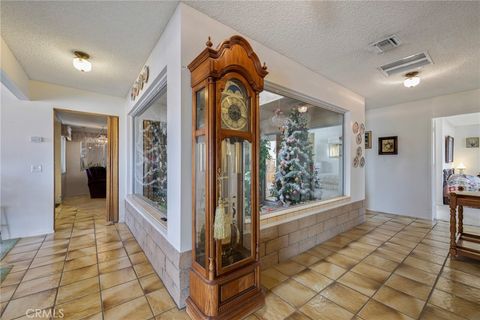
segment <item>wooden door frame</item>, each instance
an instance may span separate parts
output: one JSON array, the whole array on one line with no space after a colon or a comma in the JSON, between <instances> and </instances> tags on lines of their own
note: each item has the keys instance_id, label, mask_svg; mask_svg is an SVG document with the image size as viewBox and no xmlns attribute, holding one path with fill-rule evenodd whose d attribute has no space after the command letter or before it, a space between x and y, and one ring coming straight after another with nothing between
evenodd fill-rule
<instances>
[{"instance_id":1,"label":"wooden door frame","mask_svg":"<svg viewBox=\"0 0 480 320\"><path fill-rule=\"evenodd\" d=\"M105 217L107 222L118 222L119 216L119 117L117 116L105 114L80 111L60 108L53 108L53 129L55 125L56 114L59 112L72 113L95 116L107 117L107 138L108 142L107 149L107 185L106 208L106 215ZM53 223L54 231L56 230L55 207L55 170L53 170L53 197L54 201L53 216ZM55 135L53 138L53 157L54 169L55 167Z\"/></svg>"},{"instance_id":2,"label":"wooden door frame","mask_svg":"<svg viewBox=\"0 0 480 320\"><path fill-rule=\"evenodd\" d=\"M107 148L107 175L106 184L107 188L106 199L106 220L109 222L118 222L119 218L119 151L119 118L116 116L107 116L107 139L108 143Z\"/></svg>"}]
</instances>

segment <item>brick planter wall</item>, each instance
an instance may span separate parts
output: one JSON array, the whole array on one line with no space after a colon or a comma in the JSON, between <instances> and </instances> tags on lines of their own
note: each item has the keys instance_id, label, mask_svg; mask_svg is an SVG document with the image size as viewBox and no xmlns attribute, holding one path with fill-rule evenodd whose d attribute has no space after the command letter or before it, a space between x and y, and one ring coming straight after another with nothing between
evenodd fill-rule
<instances>
[{"instance_id":1,"label":"brick planter wall","mask_svg":"<svg viewBox=\"0 0 480 320\"><path fill-rule=\"evenodd\" d=\"M191 251L183 252L178 252L167 240L162 234L153 227L151 223L144 218L130 203L126 202L125 221L158 275L162 280L166 288L179 308L185 307L185 301L189 294L189 270L192 262L191 255Z\"/></svg>"},{"instance_id":2,"label":"brick planter wall","mask_svg":"<svg viewBox=\"0 0 480 320\"><path fill-rule=\"evenodd\" d=\"M261 228L260 245L260 254L263 270L279 263L308 250L313 247L365 221L365 208L364 201L358 201L334 209L312 214L299 219L269 227Z\"/></svg>"}]
</instances>

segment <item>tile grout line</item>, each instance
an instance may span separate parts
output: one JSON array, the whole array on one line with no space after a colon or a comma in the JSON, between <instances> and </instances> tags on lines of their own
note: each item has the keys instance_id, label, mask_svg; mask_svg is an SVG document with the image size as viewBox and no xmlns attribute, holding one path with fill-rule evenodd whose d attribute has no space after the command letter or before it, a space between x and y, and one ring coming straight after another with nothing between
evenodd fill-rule
<instances>
[{"instance_id":1,"label":"tile grout line","mask_svg":"<svg viewBox=\"0 0 480 320\"><path fill-rule=\"evenodd\" d=\"M373 299L374 301L373 297L391 276L399 266L404 260L403 259L401 263L400 261L397 266L390 273L389 277L381 283L381 286L371 295L373 296L368 296L368 298L366 302L354 313L354 317L360 315L358 315L368 302ZM386 240L379 246L373 251L357 263L357 265L363 261L368 257L375 251L386 243L388 242L402 231L408 226L412 224L415 220L412 220L412 221L404 226L389 238ZM390 218L390 219L386 221L381 225L378 226L373 230L368 233L375 231L378 228L384 225L388 222L390 222L395 218ZM387 258L383 258L385 259L396 263L396 261L391 260ZM352 288L351 289L353 290L360 293L360 292ZM365 263L369 266L371 264Z\"/></svg>"},{"instance_id":2,"label":"tile grout line","mask_svg":"<svg viewBox=\"0 0 480 320\"><path fill-rule=\"evenodd\" d=\"M274 292L271 290L281 285L283 283L291 279L291 280L296 281L293 277L294 276L289 276L282 273L284 275L288 277L288 278L270 289L268 289L268 291L289 305L295 309L295 312L300 309L288 302L283 299ZM308 299L302 306L302 307L309 303L312 300L319 295L321 295L321 292L330 287L338 281L336 280L351 270L351 268L346 270L347 271L343 273L336 279L332 279L324 275L322 275L328 278L329 279L334 281L319 292L315 294L312 298ZM335 251L328 249L328 250L332 252L328 255L320 259L317 263L327 258L333 254L341 254ZM324 299L326 299L332 303L348 311L348 310L342 307L333 301L327 298ZM364 234L365 235L373 231L378 227L381 225L376 226L376 227ZM324 243L336 237L337 236L341 236L341 233L331 238L326 240ZM312 270L313 272L317 273L319 273L309 268L311 267L302 265L308 269ZM391 220L392 219L390 219L380 224L382 225L387 222ZM342 249L348 245L348 244L345 246L338 249ZM357 290L353 289L351 289L357 292L359 292ZM336 265L337 264L332 263L332 264ZM278 271L281 273L281 271L277 270ZM353 242L353 238L352 241L350 242ZM302 285L304 284L299 283ZM311 317L306 316L309 318Z\"/></svg>"},{"instance_id":3,"label":"tile grout line","mask_svg":"<svg viewBox=\"0 0 480 320\"><path fill-rule=\"evenodd\" d=\"M378 292L378 291L381 287L385 286L385 284L391 277L400 266L410 255L425 238L431 231L436 225L438 223L434 223L436 224L430 228L430 231L425 234L410 251L398 264L391 272L388 278L383 282L381 286L369 299L355 314L355 316L357 316L359 312L363 309L368 302L373 299L373 300L382 304L385 305L383 302L378 301L372 297ZM416 217L415 219L406 225L394 235L391 237L386 241L384 243L388 242L399 233L403 231L407 227L418 220ZM407 316L404 312L395 309L387 305L386 306L390 308L391 308L396 311ZM428 300L426 300L424 306L426 305ZM414 298L416 297L411 296L407 294L409 296ZM390 221L394 219L393 217L392 219L388 221ZM431 290L432 292L433 290L433 286ZM400 292L402 291L396 290ZM413 218L408 218L411 219ZM394 260L389 260L392 261ZM423 312L423 307L422 310Z\"/></svg>"},{"instance_id":4,"label":"tile grout line","mask_svg":"<svg viewBox=\"0 0 480 320\"><path fill-rule=\"evenodd\" d=\"M25 272L16 286L16 287L12 295L7 302L1 314L2 315L4 314L7 309L8 306L12 300L17 300L12 298L14 297L14 296L19 287L23 280L27 272L29 271L30 267L35 259L41 247L45 241L47 235L44 235L43 239L40 246L36 251L34 256L28 266L26 270L25 268ZM18 242L17 243L14 247L17 246Z\"/></svg>"},{"instance_id":5,"label":"tile grout line","mask_svg":"<svg viewBox=\"0 0 480 320\"><path fill-rule=\"evenodd\" d=\"M103 304L103 299L101 283L100 278L101 274L100 273L99 264L98 249L96 225L96 221L95 217L93 217L94 231L95 251L96 258L97 276L98 283L99 289L100 302L101 314L102 319L105 319L105 315L104 312L105 312ZM123 242L122 244L122 249L123 247Z\"/></svg>"},{"instance_id":6,"label":"tile grout line","mask_svg":"<svg viewBox=\"0 0 480 320\"><path fill-rule=\"evenodd\" d=\"M382 282L380 287L373 293L371 297L369 295L366 302L359 308L357 312L353 313L354 317L358 315L368 302L372 299L379 302L372 297L377 293L380 288L385 285L385 283L391 276L395 271L398 268L414 249L412 249L408 255L400 262L398 264L390 273L389 277L384 281ZM415 219L406 224L399 230L389 238L385 241L373 251L362 259L355 265L357 265L362 262L368 257L375 251L393 238L405 229L406 227L410 225L417 220ZM395 217L390 217L390 219L379 225L372 230L367 233L366 235L374 231L378 228L395 219ZM345 286L361 294L366 296L366 295L348 286ZM350 271L359 274L354 271L352 271L353 267L348 270L342 276ZM391 260L387 258L383 258L385 259L396 263L396 261ZM372 279L367 277L366 278L376 281ZM369 266L371 264L365 263ZM397 310L397 311L403 314L403 313ZM392 307L386 306L390 308ZM342 285L344 284L339 283ZM413 218L408 218L411 219Z\"/></svg>"},{"instance_id":7,"label":"tile grout line","mask_svg":"<svg viewBox=\"0 0 480 320\"><path fill-rule=\"evenodd\" d=\"M312 298L308 299L302 306L306 305L307 304L312 300L319 295L325 290L335 284L339 278L349 272L353 267L345 270L347 271L343 273L336 279L334 279L328 278L334 281L319 292L315 294ZM381 224L375 227L363 235L361 237L365 236L374 231L379 227L390 221L395 218L390 217L389 219L385 221ZM407 226L414 222L416 220L412 221L394 234L389 238L382 243L382 245L389 241L392 238L400 232ZM283 299L276 294L271 290L270 289L272 295L273 294L279 298L283 301L284 301L295 309L295 311L299 310L300 309L296 307ZM355 316L356 316L364 306L366 304L372 299L372 297L368 297L368 299L360 308L356 313L350 312ZM320 260L320 261L325 259L333 254L339 254L343 256L346 256L339 253L337 253L339 252L330 250L332 253L325 257ZM332 303L348 311L350 310L348 310L327 298L323 296L326 299ZM342 249L349 245L350 243L358 241L358 238L357 240L351 239L353 240L346 245L338 249ZM355 289L345 286L352 290L356 292L366 296L366 295L360 292ZM356 265L361 262L373 253L374 252L372 252L358 262ZM290 279L295 280L294 278L290 276L284 281L282 281L282 283ZM331 239L335 238L337 236L334 236L326 241L326 242ZM272 289L280 285L279 283L277 286L272 287ZM342 233L337 235L341 236L343 232ZM338 283L342 286L344 284ZM381 245L376 248L378 249ZM335 265L337 264L333 263L331 263ZM314 270L310 269L311 270L315 272ZM344 232L348 232L348 229L347 231ZM309 267L306 268L309 269Z\"/></svg>"},{"instance_id":8,"label":"tile grout line","mask_svg":"<svg viewBox=\"0 0 480 320\"><path fill-rule=\"evenodd\" d=\"M136 279L139 285L142 290L143 296L147 301L147 305L148 305L152 315L154 319L156 316L150 303L139 280L138 274L137 273L134 268L134 265L130 257L130 255L124 246L124 242L119 233L117 227L118 223L116 224L115 225L115 229L122 243L122 249L123 247L126 253L134 273L136 277ZM156 273L152 265L152 268L156 275ZM133 237L137 243L139 242ZM141 252L145 252L143 250L143 248ZM132 299L128 301L132 301L134 299ZM148 262L148 257L147 260Z\"/></svg>"},{"instance_id":9,"label":"tile grout line","mask_svg":"<svg viewBox=\"0 0 480 320\"><path fill-rule=\"evenodd\" d=\"M78 209L76 209L72 225L70 231L70 235L68 239L67 251L65 252L64 263L62 269L60 278L57 286L56 291L53 307L54 312L55 310L56 305L57 307L57 302L58 294L61 284L62 279L64 274L64 271L67 260L68 254L70 251L70 245L72 237L75 224L76 217L78 213ZM54 236L55 234L55 229L53 234ZM51 240L55 240L54 238Z\"/></svg>"},{"instance_id":10,"label":"tile grout line","mask_svg":"<svg viewBox=\"0 0 480 320\"><path fill-rule=\"evenodd\" d=\"M367 254L366 256L356 262L353 266L349 268L336 279L329 279L334 281L318 292L311 298L297 308L297 307L286 301L271 290L280 285L280 283L267 291L294 309L293 313L298 312L310 319L311 318L300 311L300 307L304 306L327 289L336 283L338 279L345 275L346 273L351 272L361 276L362 275L353 270L355 267L373 254L380 248L390 242L393 246L393 248L388 248L390 252L404 255L403 254L401 251L407 251L406 255L399 262L383 257L383 259L397 263L397 266L390 271L388 276L380 284L378 288L354 314L354 316L359 317L358 315L364 308L372 299L401 314L405 314L404 311L400 311L394 308L384 304L384 303L374 299L373 296L383 287L388 285L385 284L406 260L410 258L414 258L426 263L432 263L441 267L438 272L433 283L430 288L429 293L418 316L420 318L424 315L429 301L443 272L447 266L446 265L450 257L449 252L443 259L442 264L434 262L420 255L413 256L414 252L419 246L421 244L426 247L430 247L433 249L441 249L443 248L423 242L426 241L434 241L438 243L443 242L432 239L433 236L445 234L444 224L439 224L439 222L435 220L434 224L422 223L423 219L413 218L409 218L408 224L398 218L403 218L403 216L398 217L385 217L386 221L382 219L378 221L374 220L369 222L376 222L366 228L355 230L356 232L351 234L351 236L341 234L351 232L355 227L342 232L339 236L345 237L349 241L341 247L331 250L329 246L324 249L330 251L329 255L322 257L319 261L314 263L315 264L319 262L324 261L330 256L337 254L346 258L354 259L352 256L338 252L355 243L368 245L376 248ZM98 277L97 280L99 284L99 291L101 303L101 308L102 318L105 318L102 300L102 292L100 280L99 263L98 240L103 238L101 236L102 233L100 228L102 227L100 218L98 222L99 224L97 229L97 222L95 214L86 215L87 220L77 221L78 217L78 209L75 214L74 222L70 228L70 236L68 239L68 246L63 261L63 265L59 281L56 290L53 307L56 307L61 281L63 279L65 266L67 260L68 254L74 251L70 251L69 248L72 240L73 230L75 230L77 223L82 224L93 219L93 229L96 253L95 254L97 261L96 261ZM7 302L4 307L2 313L4 313L11 301L16 292L30 270L33 270L32 265L37 258L42 258L38 256L44 245L51 240L47 241L48 235L44 235L42 240L35 242L41 245L35 250L30 251L36 251L21 278L20 282L16 284L16 288ZM363 238L375 232L380 228L388 232L396 231L392 235L385 240L371 239L380 242L380 245L359 241L359 239ZM124 244L125 241L132 239L136 241L135 237L130 237L124 241L120 235L119 225L115 224L114 230L116 235L119 237L122 244L122 248L126 251ZM147 302L151 311L155 318L156 316L160 316L170 311L176 309L174 307L161 312L155 316L152 307L147 298ZM386 226L387 223L393 223L400 226L402 228L397 231L391 230L389 225ZM388 286L415 299L422 301L424 300L413 296L408 293L399 290L393 287ZM402 245L402 240L408 241L408 243L416 244L410 248ZM331 303L345 310L349 310L333 301L332 301L325 297ZM299 272L287 277L285 281L291 279L297 281L292 278L301 272ZM133 269L132 257L126 252L128 259ZM25 297L49 290L48 289L25 295ZM408 266L423 271L423 269L417 268L417 264L409 265ZM30 280L40 279L52 275L44 275ZM366 295L356 290L345 285L347 288L366 296ZM376 214L370 217L371 219L377 216L382 217L382 214ZM395 246L406 249L398 252ZM440 310L450 311L441 307L433 305ZM134 271L138 283L140 279L134 269ZM311 264L310 266L301 264L309 271ZM394 237L400 237L394 241L398 243L391 242ZM411 241L410 237L419 239L420 240ZM449 294L456 297L455 293L446 292ZM111 230L105 229L105 233L108 234ZM425 284L416 280L410 279L413 281ZM47 307L41 310L46 310L52 307ZM366 263L368 265L375 267L375 265ZM335 262L329 262L335 265L337 265ZM146 299L146 295L143 291L143 295ZM77 230L81 233L83 229ZM368 276L364 277L374 280ZM379 222L382 222L378 225L374 225ZM53 256L56 254L46 256L46 257ZM255 313L253 317L258 317ZM310 255L314 256L314 254L308 253ZM56 239L52 239L53 243ZM422 268L425 266L420 264ZM143 249L138 253L143 252ZM155 269L153 274L156 274ZM385 235L381 232L378 233ZM53 249L56 246L52 246ZM75 250L81 250L81 248ZM433 261L437 261L435 258ZM471 274L469 271L467 274ZM44 266L42 265L37 268ZM26 246L30 244L25 244ZM382 249L387 250L387 248ZM129 302L133 300L132 298ZM393 256L394 258L398 257ZM337 284L344 285L339 283ZM470 285L465 284L466 286ZM368 220L364 222L368 222ZM357 235L361 234L361 236Z\"/></svg>"},{"instance_id":11,"label":"tile grout line","mask_svg":"<svg viewBox=\"0 0 480 320\"><path fill-rule=\"evenodd\" d=\"M72 228L71 233L69 239L69 243L65 259L65 263L66 265L66 257L67 259L69 253L78 250L89 248L90 247L81 248L70 250L70 244L73 237L73 232L77 223L77 222L81 223L86 221L77 221L77 215L79 211L78 206L75 211L76 212L72 223ZM96 240L95 217L96 216L92 215L93 225L93 232L95 243L95 248L96 246ZM73 281L72 283L66 284L69 285L85 280L93 278L94 277L89 277L89 278L76 281ZM85 257L90 255L84 255L86 256L82 256L75 258L73 258L72 260ZM75 299L71 299L67 301L61 304L72 302ZM65 265L64 265L61 278L63 279L64 269L65 269ZM61 279L59 284L58 289L61 287ZM68 271L74 271L82 268L77 268L79 269L74 269ZM82 234L77 237L81 237L84 236L84 234ZM97 266L98 264L98 256L96 256L97 260ZM57 306L57 301L55 301L55 306ZM99 292L100 290L100 285L99 287ZM57 295L58 297L58 293L57 291ZM78 229L81 230L83 229ZM98 268L97 271L98 273Z\"/></svg>"},{"instance_id":12,"label":"tile grout line","mask_svg":"<svg viewBox=\"0 0 480 320\"><path fill-rule=\"evenodd\" d=\"M400 233L404 231L409 226L415 222L417 222L418 218L412 218L408 217L411 221L406 224L396 222L403 225L403 227L397 231L373 251L362 259L358 261L356 265L357 265L363 261L375 251ZM431 231L437 224L436 222L435 225L430 227L428 232L425 234L402 260L402 261L398 263L397 267L390 272L390 276L380 285L384 286L386 281L390 278L395 271L410 255L421 242L429 235ZM339 250L347 247L350 243L359 241L357 240L373 232L378 228L384 225L388 222L392 222L397 217L389 217L389 219L385 221L381 224L376 226L361 237L357 239L350 239L353 240L346 245L338 249ZM350 268L340 276L336 279L332 279L334 283L332 283L323 289L313 297L305 302L302 306L306 305L310 301L320 294L326 289L336 283L339 278L344 275L348 272L352 272L357 273L351 270L355 267ZM358 316L358 314L371 299L378 301L372 298L374 294L379 290L376 290L372 297L368 297L368 299L359 309L353 316ZM326 299L330 302L348 311L350 311L327 298ZM330 250L333 253L321 259L322 260L335 253L343 256L343 254ZM366 296L366 295L348 286L347 287L354 291ZM297 311L299 309L289 303L285 301L285 302L291 306ZM284 300L273 292L270 293L274 294L278 297L283 301ZM393 308L392 309L403 314L404 313ZM397 262L386 258L385 259L396 263ZM289 276L290 277L286 280L291 279L296 280ZM377 216L379 214L375 214L373 217ZM410 248L404 247L408 250ZM349 256L345 256L349 258ZM426 300L425 306L427 302ZM392 307L386 306L390 308ZM336 265L335 263L332 264ZM433 292L433 286L432 289Z\"/></svg>"},{"instance_id":13,"label":"tile grout line","mask_svg":"<svg viewBox=\"0 0 480 320\"><path fill-rule=\"evenodd\" d=\"M426 307L430 299L433 294L433 292L436 288L436 286L442 274L448 259L451 258L450 252L449 252L444 260L444 261L438 274L435 280L431 290L428 296L425 304L420 314L419 318L424 314ZM444 309L440 307L442 310L446 310L448 311L450 310ZM459 317L466 319L465 317L461 316ZM452 293L452 296L457 296ZM456 315L459 316L457 313ZM431 232L432 231L428 232L431 233Z\"/></svg>"}]
</instances>

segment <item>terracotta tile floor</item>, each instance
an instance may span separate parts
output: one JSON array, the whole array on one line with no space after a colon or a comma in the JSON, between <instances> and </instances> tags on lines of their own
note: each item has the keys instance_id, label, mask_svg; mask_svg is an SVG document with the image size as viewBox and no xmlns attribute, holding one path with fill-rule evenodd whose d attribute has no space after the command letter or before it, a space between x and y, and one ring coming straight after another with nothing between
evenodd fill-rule
<instances>
[{"instance_id":1,"label":"terracotta tile floor","mask_svg":"<svg viewBox=\"0 0 480 320\"><path fill-rule=\"evenodd\" d=\"M365 223L339 235L320 245L281 264L263 271L261 280L266 290L266 306L254 314L250 319L328 319L332 320L351 319L377 320L400 319L480 319L480 262L468 259L452 259L448 256L449 238L449 225L444 222L433 223L428 221L399 216L369 212ZM465 231L480 233L480 228L467 226Z\"/></svg>"},{"instance_id":2,"label":"terracotta tile floor","mask_svg":"<svg viewBox=\"0 0 480 320\"><path fill-rule=\"evenodd\" d=\"M286 319L365 319L480 319L480 263L467 259L449 259L448 254L449 225L443 222L434 223L417 219L369 212L367 222L283 263L262 272L262 282L266 292L266 306L247 319L281 320ZM184 310L179 311L125 224L106 225L104 218L104 201L73 197L57 211L57 233L50 235L21 239L0 263L14 266L1 286L1 299L2 319L24 318L27 309L62 310L65 319L189 319ZM467 226L471 231L480 233L480 228Z\"/></svg>"},{"instance_id":3,"label":"terracotta tile floor","mask_svg":"<svg viewBox=\"0 0 480 320\"><path fill-rule=\"evenodd\" d=\"M21 239L1 262L2 265L8 264L13 266L12 270L1 284L1 320L25 318L28 309L42 309L48 312L55 311L58 318L60 310L66 319L189 319L184 310L178 310L138 244L125 224L107 225L105 221L105 199L92 200L83 197L69 198L56 212L56 230L55 234Z\"/></svg>"}]
</instances>

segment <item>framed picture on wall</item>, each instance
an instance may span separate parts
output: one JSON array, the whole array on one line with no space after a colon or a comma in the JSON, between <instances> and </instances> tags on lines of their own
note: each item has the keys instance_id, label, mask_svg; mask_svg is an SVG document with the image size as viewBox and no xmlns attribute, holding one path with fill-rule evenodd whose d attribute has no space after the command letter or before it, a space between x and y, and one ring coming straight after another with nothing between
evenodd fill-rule
<instances>
[{"instance_id":1,"label":"framed picture on wall","mask_svg":"<svg viewBox=\"0 0 480 320\"><path fill-rule=\"evenodd\" d=\"M378 154L381 155L397 155L398 153L398 137L396 136L391 136L389 137L379 137L378 142L379 147L379 151Z\"/></svg>"},{"instance_id":2,"label":"framed picture on wall","mask_svg":"<svg viewBox=\"0 0 480 320\"><path fill-rule=\"evenodd\" d=\"M365 134L365 149L372 149L372 131L366 131Z\"/></svg>"},{"instance_id":3,"label":"framed picture on wall","mask_svg":"<svg viewBox=\"0 0 480 320\"><path fill-rule=\"evenodd\" d=\"M478 137L467 137L466 140L466 148L479 148L480 146L480 138Z\"/></svg>"},{"instance_id":4,"label":"framed picture on wall","mask_svg":"<svg viewBox=\"0 0 480 320\"><path fill-rule=\"evenodd\" d=\"M445 141L445 163L452 163L454 160L454 137L450 136L446 136Z\"/></svg>"}]
</instances>

